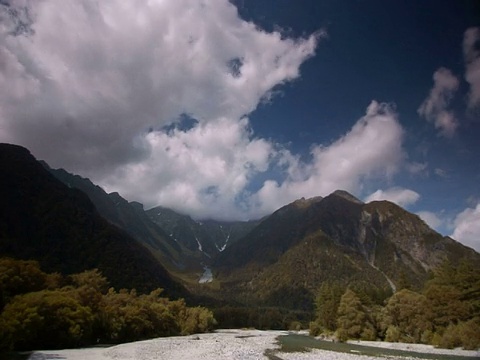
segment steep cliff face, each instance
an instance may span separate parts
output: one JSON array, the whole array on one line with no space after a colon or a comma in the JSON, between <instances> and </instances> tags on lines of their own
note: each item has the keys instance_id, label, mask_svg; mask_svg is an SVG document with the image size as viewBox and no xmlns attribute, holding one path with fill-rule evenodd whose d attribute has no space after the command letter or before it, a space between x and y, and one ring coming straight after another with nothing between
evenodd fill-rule
<instances>
[{"instance_id":1,"label":"steep cliff face","mask_svg":"<svg viewBox=\"0 0 480 360\"><path fill-rule=\"evenodd\" d=\"M461 257L473 258L479 255L475 251L463 245L448 237L443 236L433 230L422 220L417 215L409 213L400 207L392 203L385 201L367 203L363 208L363 232L366 234L364 242L376 243L380 239L385 242L389 242L394 245L397 251L394 255L394 262L403 254L409 255L404 260L414 259L415 263L413 269L419 265L426 271L431 270L446 259L455 262Z\"/></svg>"}]
</instances>

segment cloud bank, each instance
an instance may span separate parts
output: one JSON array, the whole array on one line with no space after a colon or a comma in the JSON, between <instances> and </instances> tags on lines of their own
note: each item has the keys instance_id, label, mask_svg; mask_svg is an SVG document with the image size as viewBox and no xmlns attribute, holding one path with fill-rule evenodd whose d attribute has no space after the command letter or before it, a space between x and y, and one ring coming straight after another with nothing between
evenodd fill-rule
<instances>
[{"instance_id":1,"label":"cloud bank","mask_svg":"<svg viewBox=\"0 0 480 360\"><path fill-rule=\"evenodd\" d=\"M237 120L254 110L263 99L268 99L274 87L298 77L300 64L314 54L319 34L299 39L283 38L279 32L267 33L239 18L235 7L226 0L200 1L117 1L69 0L19 1L1 6L0 39L0 79L1 139L26 145L37 155L57 166L68 164L71 170L100 177L100 170L105 174L119 166L144 160L151 155L146 133L157 130L178 120L183 113L202 123L227 118Z\"/></svg>"},{"instance_id":2,"label":"cloud bank","mask_svg":"<svg viewBox=\"0 0 480 360\"><path fill-rule=\"evenodd\" d=\"M39 1L17 0L0 4L0 140L24 145L50 164L89 177L108 191L117 191L130 200L142 201L148 207L161 204L200 218L235 219L260 217L297 198L328 194L338 188L360 193L365 181L371 179L389 179L400 168L405 156L402 148L403 130L394 111L387 105L372 101L361 119L352 122L352 129L329 145L312 144L309 160L304 161L282 144L256 137L247 116L263 102L270 101L277 86L300 77L300 65L313 55L323 34L319 32L303 38L288 38L278 32L268 33L239 18L235 7L226 0L198 1L135 1L51 0Z\"/></svg>"}]
</instances>

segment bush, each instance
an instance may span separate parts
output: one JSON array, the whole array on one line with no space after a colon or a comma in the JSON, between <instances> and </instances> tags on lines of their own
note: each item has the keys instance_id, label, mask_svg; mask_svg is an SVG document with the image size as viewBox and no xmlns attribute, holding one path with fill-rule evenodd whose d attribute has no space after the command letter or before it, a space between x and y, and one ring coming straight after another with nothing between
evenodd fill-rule
<instances>
[{"instance_id":1,"label":"bush","mask_svg":"<svg viewBox=\"0 0 480 360\"><path fill-rule=\"evenodd\" d=\"M323 333L323 327L316 321L311 321L309 325L309 335L314 337L318 336Z\"/></svg>"},{"instance_id":2,"label":"bush","mask_svg":"<svg viewBox=\"0 0 480 360\"><path fill-rule=\"evenodd\" d=\"M0 315L0 350L28 350L42 348L65 348L89 345L99 341L113 343L141 340L156 337L211 331L217 323L211 311L202 307L188 308L184 300L171 301L167 298L161 297L162 289L157 289L146 295L138 295L135 290L121 290L117 292L112 288L107 290L108 280L96 269L64 277L59 274L44 274L36 262L7 259L0 259L0 310L4 309ZM58 289L63 283L68 285Z\"/></svg>"},{"instance_id":3,"label":"bush","mask_svg":"<svg viewBox=\"0 0 480 360\"><path fill-rule=\"evenodd\" d=\"M439 347L453 349L451 348L462 347L465 349L472 350L480 348L480 328L478 319L472 319L472 320L465 322L460 323L456 325L451 324L446 328L441 337L437 340L437 344Z\"/></svg>"},{"instance_id":4,"label":"bush","mask_svg":"<svg viewBox=\"0 0 480 360\"><path fill-rule=\"evenodd\" d=\"M1 316L1 322L4 328L4 335L8 340L10 349L23 350L29 350L37 348L75 347L89 343L94 318L90 309L83 306L68 293L57 290L53 291L45 290L17 296L6 306Z\"/></svg>"}]
</instances>

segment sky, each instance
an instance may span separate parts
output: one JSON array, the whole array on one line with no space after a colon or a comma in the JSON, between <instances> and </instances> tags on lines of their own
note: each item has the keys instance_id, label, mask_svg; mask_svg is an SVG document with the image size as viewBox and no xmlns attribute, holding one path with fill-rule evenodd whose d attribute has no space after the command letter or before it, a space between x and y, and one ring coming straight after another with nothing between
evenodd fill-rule
<instances>
[{"instance_id":1,"label":"sky","mask_svg":"<svg viewBox=\"0 0 480 360\"><path fill-rule=\"evenodd\" d=\"M110 193L116 191L128 200L142 202L147 209L160 204L199 219L240 220L257 219L301 197L325 196L338 189L345 189L363 201L390 200L418 215L434 229L480 251L480 5L479 1L329 0L0 0L0 141L22 145L54 167L87 177Z\"/></svg>"}]
</instances>

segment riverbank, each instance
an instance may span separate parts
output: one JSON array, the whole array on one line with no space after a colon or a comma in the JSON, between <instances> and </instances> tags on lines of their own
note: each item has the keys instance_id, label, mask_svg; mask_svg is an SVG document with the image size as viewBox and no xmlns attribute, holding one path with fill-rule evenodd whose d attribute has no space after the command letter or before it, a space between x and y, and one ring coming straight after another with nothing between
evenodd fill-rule
<instances>
[{"instance_id":1,"label":"riverbank","mask_svg":"<svg viewBox=\"0 0 480 360\"><path fill-rule=\"evenodd\" d=\"M47 360L54 359L77 360L85 359L94 360L128 360L175 359L194 360L198 359L221 360L225 359L240 360L256 360L260 359L281 360L320 360L324 359L347 360L376 360L386 358L382 356L372 356L353 353L338 352L321 349L313 349L306 351L285 352L281 351L279 337L288 338L289 332L283 331L233 330L219 330L214 333L177 337L160 338L149 340L118 345L107 348L94 348L59 350L45 350L33 352L28 359L33 360ZM480 358L480 352L466 352L462 350L452 350L436 349L432 347L428 351L442 351L437 354L461 355ZM401 344L407 350L417 349L422 352L426 350L423 345ZM389 357L389 359L406 359L406 357ZM389 343L375 343L384 345ZM367 344L369 348L372 344Z\"/></svg>"}]
</instances>

